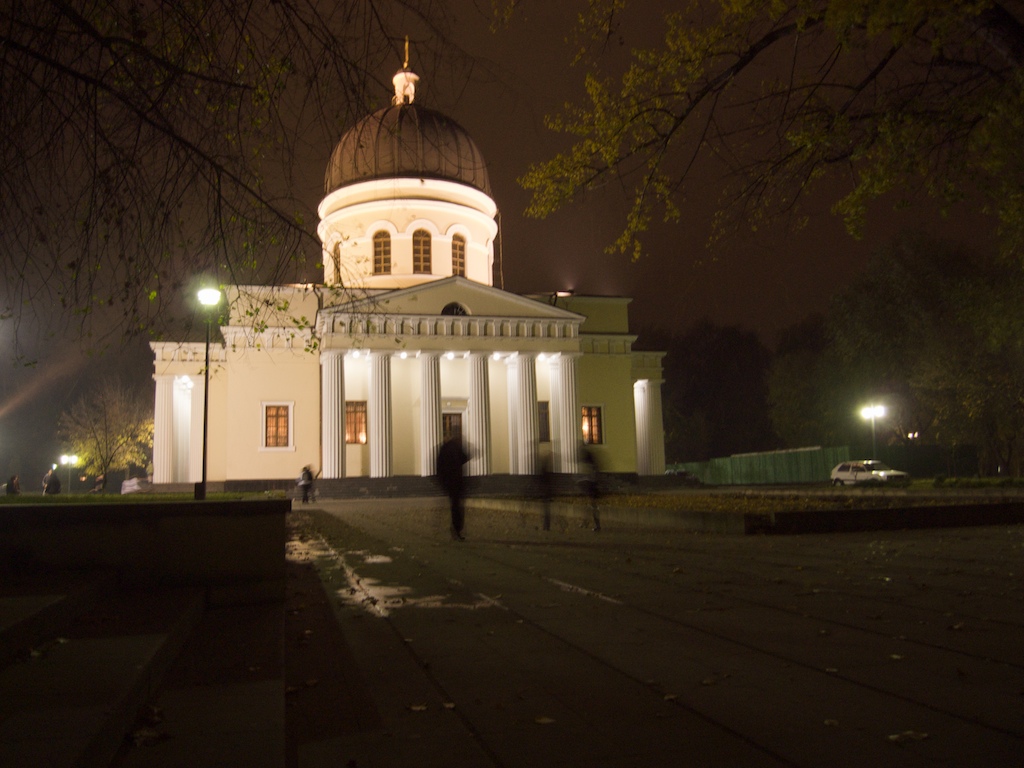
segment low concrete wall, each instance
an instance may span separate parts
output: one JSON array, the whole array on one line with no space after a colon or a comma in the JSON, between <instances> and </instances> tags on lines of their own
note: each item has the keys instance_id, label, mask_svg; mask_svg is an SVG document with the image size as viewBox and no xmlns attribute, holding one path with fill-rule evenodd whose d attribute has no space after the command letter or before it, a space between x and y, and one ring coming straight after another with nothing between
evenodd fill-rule
<instances>
[{"instance_id":1,"label":"low concrete wall","mask_svg":"<svg viewBox=\"0 0 1024 768\"><path fill-rule=\"evenodd\" d=\"M761 515L747 514L748 533L792 534L803 533L833 533L872 530L896 530L930 528L949 528L996 525L1018 525L1024 523L1024 503L1016 502L974 503L911 507L889 509L831 510L812 512L784 512Z\"/></svg>"},{"instance_id":2,"label":"low concrete wall","mask_svg":"<svg viewBox=\"0 0 1024 768\"><path fill-rule=\"evenodd\" d=\"M631 529L654 528L676 529L722 533L743 534L747 532L744 513L696 512L682 512L672 509L652 507L622 507L602 503L598 509L602 527L617 526ZM527 499L522 500L469 498L465 501L467 509L501 513L519 516L519 524L525 527L535 527L540 524L544 511L544 502ZM572 527L589 527L594 524L588 504L553 501L550 505L551 526L559 528Z\"/></svg>"},{"instance_id":3,"label":"low concrete wall","mask_svg":"<svg viewBox=\"0 0 1024 768\"><path fill-rule=\"evenodd\" d=\"M653 507L620 507L603 500L599 510L602 528L617 526L630 529L670 529L723 534L798 534L961 527L1024 524L1024 501L996 501L965 499L956 504L834 510L830 509L802 512L753 512L707 511ZM528 499L471 499L466 500L467 509L503 514L513 519L522 527L538 527L544 511L544 503ZM551 526L558 528L588 526L593 523L587 504L554 501L550 504Z\"/></svg>"},{"instance_id":4,"label":"low concrete wall","mask_svg":"<svg viewBox=\"0 0 1024 768\"><path fill-rule=\"evenodd\" d=\"M290 500L275 500L179 502L8 505L0 507L0 561L6 569L110 569L126 583L205 586L211 604L228 604L283 600L285 581L285 516L292 506Z\"/></svg>"}]
</instances>

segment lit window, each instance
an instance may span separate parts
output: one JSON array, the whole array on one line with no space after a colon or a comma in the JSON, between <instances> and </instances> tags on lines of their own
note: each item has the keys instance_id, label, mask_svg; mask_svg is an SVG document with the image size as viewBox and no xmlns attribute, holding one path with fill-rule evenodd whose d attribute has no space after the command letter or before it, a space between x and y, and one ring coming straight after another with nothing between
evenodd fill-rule
<instances>
[{"instance_id":1,"label":"lit window","mask_svg":"<svg viewBox=\"0 0 1024 768\"><path fill-rule=\"evenodd\" d=\"M422 230L416 230L413 234L413 272L423 274L431 274L431 236L429 232Z\"/></svg>"},{"instance_id":2,"label":"lit window","mask_svg":"<svg viewBox=\"0 0 1024 768\"><path fill-rule=\"evenodd\" d=\"M367 401L347 401L345 405L345 444L367 444Z\"/></svg>"},{"instance_id":3,"label":"lit window","mask_svg":"<svg viewBox=\"0 0 1024 768\"><path fill-rule=\"evenodd\" d=\"M373 274L391 274L391 241L390 234L385 231L379 231L373 235Z\"/></svg>"},{"instance_id":4,"label":"lit window","mask_svg":"<svg viewBox=\"0 0 1024 768\"><path fill-rule=\"evenodd\" d=\"M267 404L263 404L263 419L264 431L263 448L288 448L292 446L291 433L291 404Z\"/></svg>"},{"instance_id":5,"label":"lit window","mask_svg":"<svg viewBox=\"0 0 1024 768\"><path fill-rule=\"evenodd\" d=\"M466 243L465 238L460 235L455 235L452 239L452 274L458 276L465 276L466 264L465 265Z\"/></svg>"},{"instance_id":6,"label":"lit window","mask_svg":"<svg viewBox=\"0 0 1024 768\"><path fill-rule=\"evenodd\" d=\"M551 441L550 432L550 410L548 401L538 401L538 432L539 442L544 443Z\"/></svg>"},{"instance_id":7,"label":"lit window","mask_svg":"<svg viewBox=\"0 0 1024 768\"><path fill-rule=\"evenodd\" d=\"M601 406L582 406L582 421L583 443L589 445L603 443L603 436Z\"/></svg>"}]
</instances>

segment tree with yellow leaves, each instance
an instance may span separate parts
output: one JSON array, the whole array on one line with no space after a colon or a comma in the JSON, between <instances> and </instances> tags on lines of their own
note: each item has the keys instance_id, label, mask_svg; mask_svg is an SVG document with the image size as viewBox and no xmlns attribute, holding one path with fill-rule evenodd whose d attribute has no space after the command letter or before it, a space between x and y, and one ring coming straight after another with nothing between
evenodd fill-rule
<instances>
[{"instance_id":1,"label":"tree with yellow leaves","mask_svg":"<svg viewBox=\"0 0 1024 768\"><path fill-rule=\"evenodd\" d=\"M583 45L577 58L585 65L585 103L568 106L548 124L573 138L572 147L532 167L519 181L533 193L529 213L541 217L614 179L626 185L632 201L614 248L635 258L642 252L644 235L656 219L675 220L695 168L709 157L726 166L729 180L715 224L718 234L741 219L754 226L781 214L800 216L801 204L810 194L832 193L832 207L854 235L860 233L868 203L888 193L897 203L925 192L949 207L964 201L997 217L1004 252L1020 257L1024 243L1024 157L1019 148L1024 119L1024 8L1021 3L972 0L694 0L686 10L668 12L658 21L663 29L659 46L633 49L628 64L616 73L607 52L620 24L646 11L623 0L593 0L578 24Z\"/></svg>"}]
</instances>

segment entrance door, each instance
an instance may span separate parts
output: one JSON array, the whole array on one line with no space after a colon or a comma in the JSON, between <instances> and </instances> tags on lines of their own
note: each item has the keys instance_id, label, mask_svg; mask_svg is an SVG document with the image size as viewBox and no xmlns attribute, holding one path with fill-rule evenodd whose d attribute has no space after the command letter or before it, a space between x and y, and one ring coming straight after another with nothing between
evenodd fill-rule
<instances>
[{"instance_id":1,"label":"entrance door","mask_svg":"<svg viewBox=\"0 0 1024 768\"><path fill-rule=\"evenodd\" d=\"M453 435L462 433L462 413L450 412L442 413L442 439L445 441L449 440Z\"/></svg>"}]
</instances>

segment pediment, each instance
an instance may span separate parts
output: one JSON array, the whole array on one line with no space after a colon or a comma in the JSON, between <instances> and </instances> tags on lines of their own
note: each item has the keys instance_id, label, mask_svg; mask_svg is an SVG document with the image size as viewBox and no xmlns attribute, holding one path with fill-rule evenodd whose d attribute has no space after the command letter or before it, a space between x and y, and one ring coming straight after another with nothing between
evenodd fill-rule
<instances>
[{"instance_id":1,"label":"pediment","mask_svg":"<svg viewBox=\"0 0 1024 768\"><path fill-rule=\"evenodd\" d=\"M569 321L582 322L586 317L533 298L525 297L458 277L451 277L412 287L382 292L323 310L325 315L348 315L441 316L452 313L455 306L464 309L465 315L483 318Z\"/></svg>"}]
</instances>

